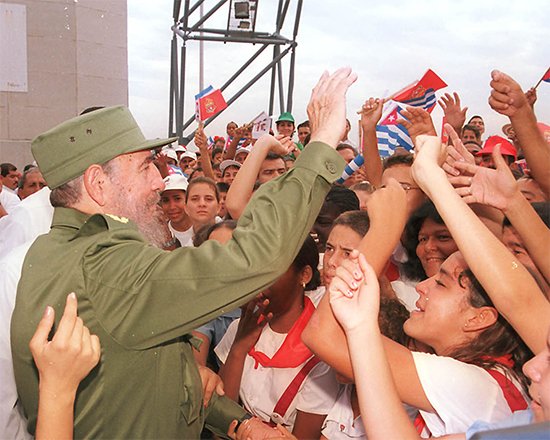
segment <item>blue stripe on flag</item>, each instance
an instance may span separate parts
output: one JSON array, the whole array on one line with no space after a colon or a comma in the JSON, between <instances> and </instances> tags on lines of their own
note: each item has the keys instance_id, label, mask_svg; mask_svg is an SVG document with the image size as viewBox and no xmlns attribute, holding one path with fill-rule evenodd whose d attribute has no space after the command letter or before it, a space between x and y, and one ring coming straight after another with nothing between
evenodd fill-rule
<instances>
[{"instance_id":1,"label":"blue stripe on flag","mask_svg":"<svg viewBox=\"0 0 550 440\"><path fill-rule=\"evenodd\" d=\"M425 94L420 97L408 100L402 101L402 103L410 106L417 107L421 107L427 110L431 108L435 105L436 101L435 91L432 89L427 89Z\"/></svg>"}]
</instances>

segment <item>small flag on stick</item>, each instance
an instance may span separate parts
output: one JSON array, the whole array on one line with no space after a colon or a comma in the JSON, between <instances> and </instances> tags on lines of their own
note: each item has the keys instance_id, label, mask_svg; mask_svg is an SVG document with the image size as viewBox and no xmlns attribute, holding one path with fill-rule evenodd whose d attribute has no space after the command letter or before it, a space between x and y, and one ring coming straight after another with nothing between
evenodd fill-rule
<instances>
[{"instance_id":1,"label":"small flag on stick","mask_svg":"<svg viewBox=\"0 0 550 440\"><path fill-rule=\"evenodd\" d=\"M220 90L218 89L214 89L211 85L195 96L196 110L195 115L196 121L203 121L219 113L228 107Z\"/></svg>"}]
</instances>

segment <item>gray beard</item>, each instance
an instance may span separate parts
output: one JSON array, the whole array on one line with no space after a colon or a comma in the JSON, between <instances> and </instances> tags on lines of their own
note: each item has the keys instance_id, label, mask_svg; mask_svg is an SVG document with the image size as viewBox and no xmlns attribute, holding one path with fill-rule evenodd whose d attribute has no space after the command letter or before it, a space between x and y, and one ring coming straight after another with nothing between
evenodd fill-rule
<instances>
[{"instance_id":1,"label":"gray beard","mask_svg":"<svg viewBox=\"0 0 550 440\"><path fill-rule=\"evenodd\" d=\"M159 205L157 200L148 200L145 206L138 206L126 198L121 197L117 202L117 214L126 217L135 223L140 232L150 244L159 248L163 249L165 244L171 240L172 236L168 226L168 221Z\"/></svg>"}]
</instances>

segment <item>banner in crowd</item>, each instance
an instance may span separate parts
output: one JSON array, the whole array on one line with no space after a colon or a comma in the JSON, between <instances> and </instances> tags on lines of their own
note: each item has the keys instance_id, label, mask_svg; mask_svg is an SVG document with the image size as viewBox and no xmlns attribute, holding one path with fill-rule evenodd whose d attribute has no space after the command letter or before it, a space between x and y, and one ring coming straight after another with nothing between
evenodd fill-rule
<instances>
[{"instance_id":1,"label":"banner in crowd","mask_svg":"<svg viewBox=\"0 0 550 440\"><path fill-rule=\"evenodd\" d=\"M396 147L402 147L409 151L413 149L413 144L406 128L402 125L397 123L397 119L406 119L401 115L401 111L407 106L420 107L431 113L437 101L435 93L438 90L447 86L447 85L437 74L430 69L428 69L421 79L416 81L397 92L392 95L390 100L385 103L385 108L380 122L377 126L377 135L379 152L381 157L387 157L393 154Z\"/></svg>"},{"instance_id":2,"label":"banner in crowd","mask_svg":"<svg viewBox=\"0 0 550 440\"><path fill-rule=\"evenodd\" d=\"M211 85L195 96L195 117L197 121L203 121L219 113L227 108L227 104L221 92L219 89L214 89Z\"/></svg>"},{"instance_id":3,"label":"banner in crowd","mask_svg":"<svg viewBox=\"0 0 550 440\"><path fill-rule=\"evenodd\" d=\"M272 124L272 118L267 115L265 111L262 112L252 120L252 131L251 135L253 139L258 139L265 134L269 134Z\"/></svg>"},{"instance_id":4,"label":"banner in crowd","mask_svg":"<svg viewBox=\"0 0 550 440\"><path fill-rule=\"evenodd\" d=\"M421 107L430 112L432 111L436 103L435 91L436 91L447 86L447 84L434 72L430 69L428 69L421 79L415 82L396 93L390 98L395 101L400 102L406 105L417 107Z\"/></svg>"}]
</instances>

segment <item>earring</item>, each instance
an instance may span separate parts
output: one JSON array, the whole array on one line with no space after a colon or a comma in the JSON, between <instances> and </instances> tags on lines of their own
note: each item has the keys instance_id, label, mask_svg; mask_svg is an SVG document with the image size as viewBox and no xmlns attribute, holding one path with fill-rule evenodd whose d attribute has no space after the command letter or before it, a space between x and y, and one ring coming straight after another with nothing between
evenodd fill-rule
<instances>
[{"instance_id":1,"label":"earring","mask_svg":"<svg viewBox=\"0 0 550 440\"><path fill-rule=\"evenodd\" d=\"M306 284L305 282L302 282L302 286L305 290Z\"/></svg>"}]
</instances>

